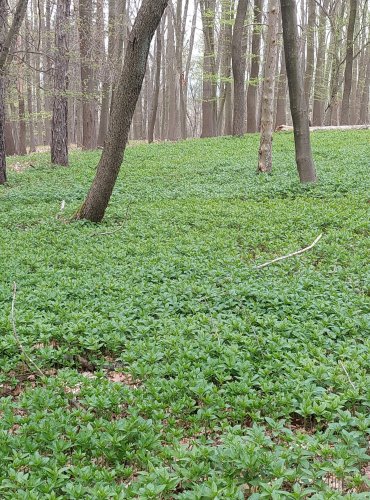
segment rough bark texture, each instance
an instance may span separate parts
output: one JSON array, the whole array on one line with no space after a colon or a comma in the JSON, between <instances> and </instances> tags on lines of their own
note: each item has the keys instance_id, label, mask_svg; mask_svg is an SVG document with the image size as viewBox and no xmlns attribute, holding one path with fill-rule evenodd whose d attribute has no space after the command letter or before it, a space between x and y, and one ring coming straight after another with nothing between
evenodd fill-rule
<instances>
[{"instance_id":1,"label":"rough bark texture","mask_svg":"<svg viewBox=\"0 0 370 500\"><path fill-rule=\"evenodd\" d=\"M354 32L357 10L357 0L350 0L350 9L348 25L346 47L346 63L344 77L344 87L342 104L341 115L341 125L350 124L350 98L352 83L353 64L354 50Z\"/></svg>"},{"instance_id":2,"label":"rough bark texture","mask_svg":"<svg viewBox=\"0 0 370 500\"><path fill-rule=\"evenodd\" d=\"M6 163L5 142L5 107L4 103L5 99L5 81L4 77L0 74L0 184L5 184L7 180L6 171Z\"/></svg>"},{"instance_id":3,"label":"rough bark texture","mask_svg":"<svg viewBox=\"0 0 370 500\"><path fill-rule=\"evenodd\" d=\"M278 79L278 90L276 111L275 128L281 125L286 123L287 94L287 87L286 68L285 57L283 47L281 51L280 73Z\"/></svg>"},{"instance_id":4,"label":"rough bark texture","mask_svg":"<svg viewBox=\"0 0 370 500\"><path fill-rule=\"evenodd\" d=\"M324 87L325 59L326 45L325 47L326 29L326 16L322 9L320 11L318 34L318 41L315 73L314 86L313 106L312 121L313 125L318 126L322 125L324 116L325 99L326 91ZM328 0L324 0L324 10L326 11L328 3Z\"/></svg>"},{"instance_id":5,"label":"rough bark texture","mask_svg":"<svg viewBox=\"0 0 370 500\"><path fill-rule=\"evenodd\" d=\"M310 101L312 82L314 70L315 52L314 39L316 16L316 5L315 0L307 0L308 17L306 45L307 49L306 62L305 76L304 83L304 88L305 96L308 108L311 109L309 105Z\"/></svg>"},{"instance_id":6,"label":"rough bark texture","mask_svg":"<svg viewBox=\"0 0 370 500\"><path fill-rule=\"evenodd\" d=\"M96 128L94 112L93 91L94 93L94 81L90 50L91 46L92 26L92 0L79 0L79 31L80 43L81 65L81 83L83 96L82 97L82 111L83 117L82 122L83 128L82 147L86 150L95 149L96 145Z\"/></svg>"},{"instance_id":7,"label":"rough bark texture","mask_svg":"<svg viewBox=\"0 0 370 500\"><path fill-rule=\"evenodd\" d=\"M283 32L284 46L290 101L290 105L294 129L295 149L297 167L301 183L316 182L316 173L312 155L309 128L309 123L307 107L304 94L303 79L298 38L297 16L295 0L280 0L281 5Z\"/></svg>"},{"instance_id":8,"label":"rough bark texture","mask_svg":"<svg viewBox=\"0 0 370 500\"><path fill-rule=\"evenodd\" d=\"M214 30L215 8L215 0L201 0L200 5L202 18L204 39L203 74L203 87L202 110L202 130L201 137L212 137L216 135L217 130L217 103L216 72L215 49Z\"/></svg>"},{"instance_id":9,"label":"rough bark texture","mask_svg":"<svg viewBox=\"0 0 370 500\"><path fill-rule=\"evenodd\" d=\"M277 59L277 42L278 20L278 5L277 0L269 0L267 24L268 24L268 29L266 41L265 66L265 70L262 97L261 124L261 130L259 154L258 169L259 172L271 172L272 168L272 146L274 98L275 76L275 71Z\"/></svg>"},{"instance_id":10,"label":"rough bark texture","mask_svg":"<svg viewBox=\"0 0 370 500\"><path fill-rule=\"evenodd\" d=\"M159 100L160 84L161 67L162 57L162 38L160 25L157 30L156 43L156 70L154 88L150 118L149 117L148 136L148 142L152 143L154 139L154 131L156 120Z\"/></svg>"},{"instance_id":11,"label":"rough bark texture","mask_svg":"<svg viewBox=\"0 0 370 500\"><path fill-rule=\"evenodd\" d=\"M257 131L257 82L259 74L259 64L261 40L261 33L262 11L262 0L255 0L254 7L254 25L252 39L252 59L251 68L247 93L247 132L252 133Z\"/></svg>"},{"instance_id":12,"label":"rough bark texture","mask_svg":"<svg viewBox=\"0 0 370 500\"><path fill-rule=\"evenodd\" d=\"M68 87L68 68L69 60L67 44L67 36L66 29L68 25L68 20L70 12L70 0L58 0L56 16L55 37L56 54L54 60L54 96L51 135L51 163L59 165L68 166L68 99L66 94Z\"/></svg>"},{"instance_id":13,"label":"rough bark texture","mask_svg":"<svg viewBox=\"0 0 370 500\"><path fill-rule=\"evenodd\" d=\"M12 23L8 31L6 29L6 15L8 8L7 0L0 0L0 75L0 184L5 184L7 179L6 174L5 132L5 78L7 61L12 43L19 32L21 26L26 13L28 0L19 0L16 7L15 13L13 17Z\"/></svg>"},{"instance_id":14,"label":"rough bark texture","mask_svg":"<svg viewBox=\"0 0 370 500\"><path fill-rule=\"evenodd\" d=\"M115 0L109 0L108 5L108 60L104 53L104 70L102 88L101 106L99 127L98 142L98 146L103 147L108 127L108 123L110 103L111 85L110 64L112 63L114 50L114 22Z\"/></svg>"},{"instance_id":15,"label":"rough bark texture","mask_svg":"<svg viewBox=\"0 0 370 500\"><path fill-rule=\"evenodd\" d=\"M239 136L243 134L245 130L245 72L246 68L245 47L244 37L245 33L244 27L249 0L239 0L238 4L233 33L232 44L232 66L234 82L234 102L233 125L233 136Z\"/></svg>"},{"instance_id":16,"label":"rough bark texture","mask_svg":"<svg viewBox=\"0 0 370 500\"><path fill-rule=\"evenodd\" d=\"M76 215L76 219L87 219L94 222L100 222L103 218L111 196L121 165L136 104L142 87L151 40L158 26L164 10L168 4L168 0L158 0L154 2L150 0L143 0L128 40L124 64L116 90L110 120L108 133L101 159L99 163L94 181L83 205Z\"/></svg>"}]
</instances>

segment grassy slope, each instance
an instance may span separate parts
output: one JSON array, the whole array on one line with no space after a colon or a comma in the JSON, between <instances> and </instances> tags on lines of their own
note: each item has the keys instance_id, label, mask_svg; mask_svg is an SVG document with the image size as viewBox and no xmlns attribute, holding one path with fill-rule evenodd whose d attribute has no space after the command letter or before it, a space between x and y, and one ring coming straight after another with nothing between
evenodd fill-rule
<instances>
[{"instance_id":1,"label":"grassy slope","mask_svg":"<svg viewBox=\"0 0 370 500\"><path fill-rule=\"evenodd\" d=\"M66 216L71 215L85 196L99 155L73 152L70 169L50 168L45 154L31 157L34 167L21 174L10 173L9 187L0 189L0 278L0 359L4 396L0 401L0 497L5 499L74 498L122 498L239 499L256 490L264 498L333 498L345 496L329 486L325 475L332 474L348 488L358 488L351 498L360 498L370 429L369 408L369 196L370 136L368 131L313 134L313 148L321 182L315 187L300 187L295 171L292 134L277 135L274 141L274 175L256 176L258 136L137 147L129 149L105 222L99 226L86 223L63 224L55 218L62 199L66 200ZM12 281L18 284L16 312L18 333L40 367L51 374L45 384L21 383L12 394L8 385L24 368L9 322ZM322 231L325 235L313 251L257 272L254 265L306 246ZM89 377L80 357L87 358L96 365L95 378ZM116 368L107 378L107 365L114 361Z\"/></svg>"}]
</instances>

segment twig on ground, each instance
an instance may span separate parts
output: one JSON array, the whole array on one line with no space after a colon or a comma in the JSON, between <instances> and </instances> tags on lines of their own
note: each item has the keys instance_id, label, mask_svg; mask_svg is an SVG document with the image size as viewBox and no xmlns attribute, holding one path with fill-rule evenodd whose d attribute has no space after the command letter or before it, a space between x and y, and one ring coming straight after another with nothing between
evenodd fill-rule
<instances>
[{"instance_id":1,"label":"twig on ground","mask_svg":"<svg viewBox=\"0 0 370 500\"><path fill-rule=\"evenodd\" d=\"M93 237L107 235L113 234L120 231L125 225L129 217L129 212L133 202L130 202L127 207L125 216L123 221L118 228L115 229L115 230L103 232L95 232L90 235L90 237Z\"/></svg>"},{"instance_id":2,"label":"twig on ground","mask_svg":"<svg viewBox=\"0 0 370 500\"><path fill-rule=\"evenodd\" d=\"M15 312L15 308L17 288L15 281L13 284L13 294L11 310L11 318L13 333L15 339L21 351L30 369L32 365L36 370L39 375L44 378L45 375L35 362L30 358L20 340L16 327Z\"/></svg>"},{"instance_id":3,"label":"twig on ground","mask_svg":"<svg viewBox=\"0 0 370 500\"><path fill-rule=\"evenodd\" d=\"M311 245L295 252L289 254L272 260L260 265L256 266L256 269L260 269L270 265L274 263L294 256L299 255L313 248L323 236L323 234L320 234Z\"/></svg>"},{"instance_id":4,"label":"twig on ground","mask_svg":"<svg viewBox=\"0 0 370 500\"><path fill-rule=\"evenodd\" d=\"M341 360L339 360L339 364L340 364L343 370L347 377L349 382L354 390L356 390L356 388L350 377L348 372L344 364Z\"/></svg>"}]
</instances>

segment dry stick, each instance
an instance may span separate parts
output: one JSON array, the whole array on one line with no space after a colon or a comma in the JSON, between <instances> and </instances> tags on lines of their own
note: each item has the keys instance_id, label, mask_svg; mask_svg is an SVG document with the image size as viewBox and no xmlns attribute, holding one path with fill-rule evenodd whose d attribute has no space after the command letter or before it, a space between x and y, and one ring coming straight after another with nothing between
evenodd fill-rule
<instances>
[{"instance_id":1,"label":"dry stick","mask_svg":"<svg viewBox=\"0 0 370 500\"><path fill-rule=\"evenodd\" d=\"M276 262L298 255L299 255L313 248L323 236L323 234L320 234L315 240L312 244L307 247L295 252L275 259L260 265L256 266L256 269L260 269L265 267Z\"/></svg>"},{"instance_id":2,"label":"dry stick","mask_svg":"<svg viewBox=\"0 0 370 500\"><path fill-rule=\"evenodd\" d=\"M15 318L15 307L17 287L15 281L13 284L13 296L11 310L11 319L14 337L28 365L32 365L36 370L41 377L45 377L45 375L37 365L30 357L27 353L20 340L19 336L17 332Z\"/></svg>"},{"instance_id":3,"label":"dry stick","mask_svg":"<svg viewBox=\"0 0 370 500\"><path fill-rule=\"evenodd\" d=\"M349 375L347 370L345 366L341 360L339 360L339 363L341 366L348 379L349 382L354 390L356 390L356 388Z\"/></svg>"}]
</instances>

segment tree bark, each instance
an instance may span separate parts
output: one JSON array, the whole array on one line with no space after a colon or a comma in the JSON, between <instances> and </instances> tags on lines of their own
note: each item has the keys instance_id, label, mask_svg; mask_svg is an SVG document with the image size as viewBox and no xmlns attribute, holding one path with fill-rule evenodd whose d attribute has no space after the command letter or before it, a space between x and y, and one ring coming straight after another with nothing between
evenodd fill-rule
<instances>
[{"instance_id":1,"label":"tree bark","mask_svg":"<svg viewBox=\"0 0 370 500\"><path fill-rule=\"evenodd\" d=\"M322 125L324 116L325 96L326 89L324 87L326 40L326 24L327 22L325 13L321 9L319 18L318 35L318 40L316 64L314 83L313 110L312 119L313 125L318 126ZM326 12L328 0L324 0L324 8Z\"/></svg>"},{"instance_id":2,"label":"tree bark","mask_svg":"<svg viewBox=\"0 0 370 500\"><path fill-rule=\"evenodd\" d=\"M315 61L315 44L314 46L315 39L314 35L315 33L316 11L316 5L315 0L307 0L308 14L307 32L306 45L307 49L305 77L304 82L304 87L305 97L308 109L310 109L310 100L311 92Z\"/></svg>"},{"instance_id":3,"label":"tree bark","mask_svg":"<svg viewBox=\"0 0 370 500\"><path fill-rule=\"evenodd\" d=\"M68 84L68 71L69 59L67 43L67 38L68 20L70 13L70 0L58 0L55 25L55 39L56 53L54 63L54 96L51 135L51 163L63 166L68 166L68 100L67 96Z\"/></svg>"},{"instance_id":4,"label":"tree bark","mask_svg":"<svg viewBox=\"0 0 370 500\"><path fill-rule=\"evenodd\" d=\"M252 59L247 96L247 132L252 133L257 132L257 93L259 70L260 51L261 41L262 4L262 0L255 0L254 7L254 23L252 39Z\"/></svg>"},{"instance_id":5,"label":"tree bark","mask_svg":"<svg viewBox=\"0 0 370 500\"><path fill-rule=\"evenodd\" d=\"M284 50L282 47L281 51L280 72L278 79L278 90L276 112L275 124L274 128L278 127L278 126L286 123L287 94L287 88L286 67Z\"/></svg>"},{"instance_id":6,"label":"tree bark","mask_svg":"<svg viewBox=\"0 0 370 500\"><path fill-rule=\"evenodd\" d=\"M357 0L350 0L350 9L348 25L346 47L346 61L344 77L344 87L342 103L341 115L341 119L340 123L343 125L350 123L350 98L352 83L354 49L353 44L354 46L354 32L357 10Z\"/></svg>"},{"instance_id":7,"label":"tree bark","mask_svg":"<svg viewBox=\"0 0 370 500\"><path fill-rule=\"evenodd\" d=\"M249 0L239 0L235 20L232 41L232 66L234 82L234 101L233 124L233 136L241 136L245 130L245 71L246 67L245 48L245 43L244 39L245 31L244 27Z\"/></svg>"},{"instance_id":8,"label":"tree bark","mask_svg":"<svg viewBox=\"0 0 370 500\"><path fill-rule=\"evenodd\" d=\"M84 150L96 149L96 128L93 96L94 92L94 81L90 49L91 45L92 27L92 0L79 0L79 30L80 44L81 66L82 105L83 120L82 125L83 129L82 146Z\"/></svg>"},{"instance_id":9,"label":"tree bark","mask_svg":"<svg viewBox=\"0 0 370 500\"><path fill-rule=\"evenodd\" d=\"M201 0L200 4L204 38L203 74L203 86L202 109L202 127L201 138L214 137L217 132L217 107L216 76L215 46L214 33L215 9L215 0Z\"/></svg>"},{"instance_id":10,"label":"tree bark","mask_svg":"<svg viewBox=\"0 0 370 500\"><path fill-rule=\"evenodd\" d=\"M259 154L258 171L264 173L272 172L272 146L274 99L275 75L277 56L277 45L278 15L279 11L278 7L277 0L269 0L267 24L268 24L268 29L266 41L265 70L262 97L261 124L261 130Z\"/></svg>"},{"instance_id":11,"label":"tree bark","mask_svg":"<svg viewBox=\"0 0 370 500\"><path fill-rule=\"evenodd\" d=\"M284 46L290 101L291 112L293 121L295 145L296 160L300 181L303 183L315 182L317 178L312 156L309 128L308 112L304 94L303 78L299 46L296 5L295 0L280 0L281 6Z\"/></svg>"},{"instance_id":12,"label":"tree bark","mask_svg":"<svg viewBox=\"0 0 370 500\"><path fill-rule=\"evenodd\" d=\"M101 159L98 166L96 175L90 190L84 203L76 215L76 219L87 219L93 222L100 222L103 218L111 196L121 165L135 108L141 89L146 69L146 65L151 41L169 0L158 0L154 2L150 0L143 0L128 40L124 64L116 90L110 120L108 133Z\"/></svg>"},{"instance_id":13,"label":"tree bark","mask_svg":"<svg viewBox=\"0 0 370 500\"><path fill-rule=\"evenodd\" d=\"M156 67L154 88L151 112L150 115L148 131L148 142L152 143L154 139L154 131L156 120L159 101L160 83L161 68L162 56L162 38L160 25L157 30L156 41Z\"/></svg>"},{"instance_id":14,"label":"tree bark","mask_svg":"<svg viewBox=\"0 0 370 500\"><path fill-rule=\"evenodd\" d=\"M26 13L28 0L19 0L17 4L10 29L6 30L6 14L8 10L7 0L0 0L0 76L0 185L5 184L7 179L6 172L5 134L5 79L9 52L13 42L19 31Z\"/></svg>"}]
</instances>

